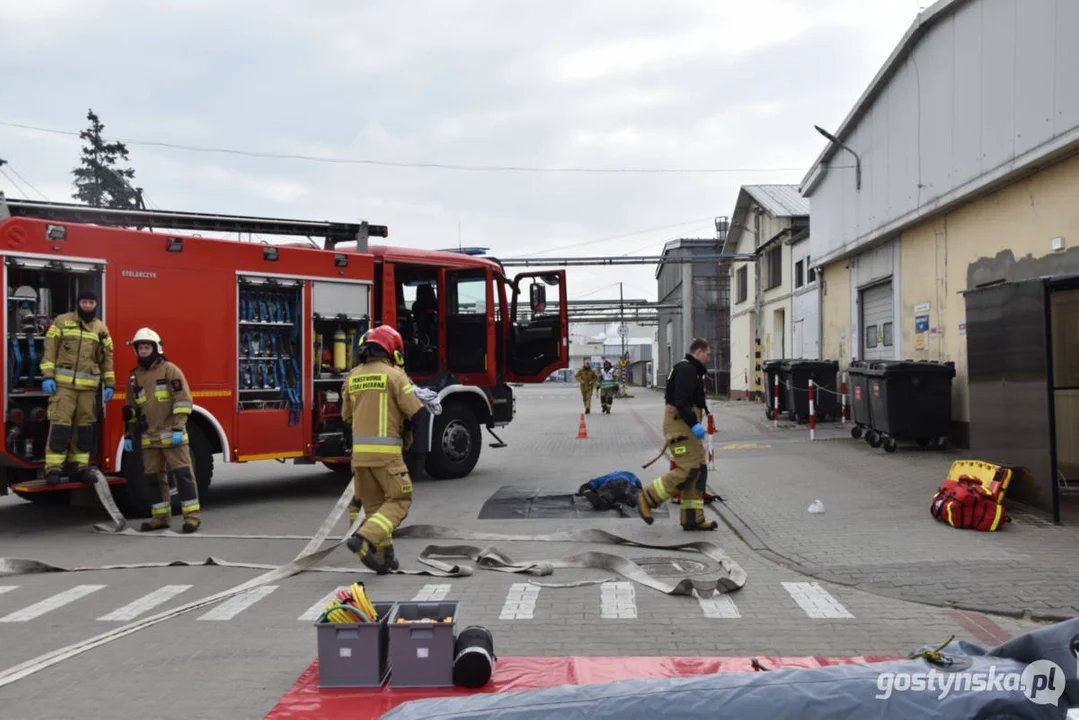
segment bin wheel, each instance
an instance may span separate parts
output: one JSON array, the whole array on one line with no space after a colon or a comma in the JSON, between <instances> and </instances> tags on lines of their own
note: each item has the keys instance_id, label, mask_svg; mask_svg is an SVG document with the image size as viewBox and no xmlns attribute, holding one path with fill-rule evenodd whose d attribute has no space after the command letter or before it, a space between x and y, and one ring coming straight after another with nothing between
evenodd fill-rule
<instances>
[{"instance_id":1,"label":"bin wheel","mask_svg":"<svg viewBox=\"0 0 1079 720\"><path fill-rule=\"evenodd\" d=\"M928 447L931 442L929 438L921 437L915 439L919 446L923 448Z\"/></svg>"},{"instance_id":2,"label":"bin wheel","mask_svg":"<svg viewBox=\"0 0 1079 720\"><path fill-rule=\"evenodd\" d=\"M773 408L769 407L766 406L765 411L766 418L769 420L773 420Z\"/></svg>"},{"instance_id":3,"label":"bin wheel","mask_svg":"<svg viewBox=\"0 0 1079 720\"><path fill-rule=\"evenodd\" d=\"M897 445L896 440L892 437L888 437L883 440L883 447L886 452L890 453L894 453L897 449Z\"/></svg>"},{"instance_id":4,"label":"bin wheel","mask_svg":"<svg viewBox=\"0 0 1079 720\"><path fill-rule=\"evenodd\" d=\"M882 437L878 432L874 430L870 430L866 435L866 439L870 446L876 449L880 447L882 443Z\"/></svg>"},{"instance_id":5,"label":"bin wheel","mask_svg":"<svg viewBox=\"0 0 1079 720\"><path fill-rule=\"evenodd\" d=\"M851 436L855 439L859 439L862 435L862 428L859 426L855 426L850 430Z\"/></svg>"}]
</instances>

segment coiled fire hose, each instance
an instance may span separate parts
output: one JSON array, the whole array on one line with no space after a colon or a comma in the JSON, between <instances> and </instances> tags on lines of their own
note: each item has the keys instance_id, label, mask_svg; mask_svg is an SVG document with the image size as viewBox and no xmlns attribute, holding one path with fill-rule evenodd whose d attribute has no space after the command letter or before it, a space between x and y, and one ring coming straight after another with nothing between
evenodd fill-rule
<instances>
[{"instance_id":1,"label":"coiled fire hose","mask_svg":"<svg viewBox=\"0 0 1079 720\"><path fill-rule=\"evenodd\" d=\"M363 584L358 582L352 584L348 590L339 590L336 599L331 601L325 609L319 619L318 623L372 623L378 621L378 615L373 605L368 598Z\"/></svg>"}]
</instances>

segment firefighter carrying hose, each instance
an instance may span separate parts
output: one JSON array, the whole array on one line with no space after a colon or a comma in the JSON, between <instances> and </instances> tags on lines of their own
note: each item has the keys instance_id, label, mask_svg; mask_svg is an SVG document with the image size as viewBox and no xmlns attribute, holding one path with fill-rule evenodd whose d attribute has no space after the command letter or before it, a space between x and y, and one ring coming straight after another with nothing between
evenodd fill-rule
<instances>
[{"instance_id":1,"label":"firefighter carrying hose","mask_svg":"<svg viewBox=\"0 0 1079 720\"><path fill-rule=\"evenodd\" d=\"M392 543L393 532L407 516L412 500L412 482L403 458L405 425L423 406L415 387L404 370L403 341L399 333L389 325L382 325L367 332L361 339L359 351L361 364L350 372L342 386L342 420L352 426L352 464L354 476L354 498L350 512L353 522L361 506L365 513L364 522L346 544L365 566L379 574L384 574L399 568Z\"/></svg>"},{"instance_id":2,"label":"firefighter carrying hose","mask_svg":"<svg viewBox=\"0 0 1079 720\"><path fill-rule=\"evenodd\" d=\"M155 476L160 492L160 501L151 505L151 521L142 523L142 532L169 529L172 511L167 469L171 469L175 480L183 514L183 533L193 533L200 527L200 509L197 485L189 450L186 423L193 409L193 400L186 378L180 369L163 355L161 338L154 330L145 327L138 330L128 344L132 345L137 355L137 365L129 377L124 412L125 428L124 450L133 453L138 439L145 475L149 478Z\"/></svg>"},{"instance_id":3,"label":"firefighter carrying hose","mask_svg":"<svg viewBox=\"0 0 1079 720\"><path fill-rule=\"evenodd\" d=\"M50 426L45 455L45 477L47 485L53 486L61 483L61 470L66 460L73 463L78 470L71 480L91 479L86 473L92 449L94 424L97 420L97 391L104 384L103 399L107 404L114 395L113 343L106 325L95 316L99 298L93 290L85 289L78 294L78 310L57 316L46 332L43 358L40 364L43 378L42 390L49 394L48 415Z\"/></svg>"},{"instance_id":4,"label":"firefighter carrying hose","mask_svg":"<svg viewBox=\"0 0 1079 720\"><path fill-rule=\"evenodd\" d=\"M610 359L605 359L602 368L599 373L601 405L603 414L611 414L611 408L617 387L617 378Z\"/></svg>"},{"instance_id":5,"label":"firefighter carrying hose","mask_svg":"<svg viewBox=\"0 0 1079 720\"><path fill-rule=\"evenodd\" d=\"M711 351L707 340L695 339L690 346L689 353L672 368L666 384L663 432L666 442L665 448L671 452L675 466L665 475L648 484L638 496L638 512L647 524L653 524L652 510L669 500L677 492L681 491L680 512L682 528L687 531L716 530L717 522L704 520L704 493L707 481L706 455L702 441L707 432L701 422L707 410L702 378L706 373Z\"/></svg>"},{"instance_id":6,"label":"firefighter carrying hose","mask_svg":"<svg viewBox=\"0 0 1079 720\"><path fill-rule=\"evenodd\" d=\"M595 370L591 367L591 362L589 358L585 358L582 366L574 376L575 380L579 383L586 415L590 413L591 401L593 391L598 381L598 377Z\"/></svg>"}]
</instances>

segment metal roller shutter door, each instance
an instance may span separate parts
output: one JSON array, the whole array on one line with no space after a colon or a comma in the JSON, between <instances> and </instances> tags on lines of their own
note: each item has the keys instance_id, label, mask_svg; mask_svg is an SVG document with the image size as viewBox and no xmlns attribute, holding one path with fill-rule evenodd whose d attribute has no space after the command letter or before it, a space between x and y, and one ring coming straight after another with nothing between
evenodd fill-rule
<instances>
[{"instance_id":1,"label":"metal roller shutter door","mask_svg":"<svg viewBox=\"0 0 1079 720\"><path fill-rule=\"evenodd\" d=\"M887 360L894 359L894 320L892 283L890 281L861 291L862 360Z\"/></svg>"}]
</instances>

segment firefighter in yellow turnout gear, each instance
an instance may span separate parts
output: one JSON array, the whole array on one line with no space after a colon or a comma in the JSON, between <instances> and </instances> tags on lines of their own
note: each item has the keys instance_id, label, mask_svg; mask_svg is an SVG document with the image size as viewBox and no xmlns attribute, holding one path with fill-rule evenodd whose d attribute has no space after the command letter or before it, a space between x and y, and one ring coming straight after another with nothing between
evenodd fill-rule
<instances>
[{"instance_id":1,"label":"firefighter in yellow turnout gear","mask_svg":"<svg viewBox=\"0 0 1079 720\"><path fill-rule=\"evenodd\" d=\"M161 353L161 337L150 328L141 328L129 342L134 348L139 362L129 377L124 411L125 429L124 450L135 452L137 437L145 474L149 478L155 478L160 492L160 501L151 506L151 520L142 524L140 529L145 532L169 528L172 511L167 469L171 469L175 480L183 514L183 533L193 533L200 527L201 517L197 485L189 450L186 423L193 410L193 399L187 382L181 370Z\"/></svg>"},{"instance_id":2,"label":"firefighter in yellow turnout gear","mask_svg":"<svg viewBox=\"0 0 1079 720\"><path fill-rule=\"evenodd\" d=\"M49 434L46 445L45 466L46 485L59 485L63 465L69 461L77 467L77 476L70 480L90 479L84 475L92 451L93 427L97 419L97 391L104 384L103 399L105 403L111 401L115 387L115 375L113 367L113 343L106 325L96 317L97 295L91 290L83 290L78 296L77 311L58 315L46 332L43 357L40 366L43 378L42 390L50 394L48 405Z\"/></svg>"},{"instance_id":3,"label":"firefighter in yellow turnout gear","mask_svg":"<svg viewBox=\"0 0 1079 720\"><path fill-rule=\"evenodd\" d=\"M666 384L663 429L666 445L676 466L667 473L646 486L638 496L638 511L646 523L653 524L652 510L669 500L677 492L681 491L680 516L683 529L687 531L715 530L718 523L704 519L704 496L708 474L707 457L702 441L706 432L701 422L706 411L706 400L702 381L710 355L710 348L706 340L695 339L690 346L690 352L672 368Z\"/></svg>"},{"instance_id":4,"label":"firefighter in yellow turnout gear","mask_svg":"<svg viewBox=\"0 0 1079 720\"><path fill-rule=\"evenodd\" d=\"M412 500L412 482L403 458L405 425L423 406L415 391L415 387L403 369L403 339L393 327L382 325L367 332L362 339L359 351L361 363L349 373L342 386L342 419L353 427L352 461L355 495L350 514L355 519L361 506L365 513L364 522L346 544L365 566L379 574L399 569L392 543L393 532L407 516Z\"/></svg>"},{"instance_id":5,"label":"firefighter in yellow turnout gear","mask_svg":"<svg viewBox=\"0 0 1079 720\"><path fill-rule=\"evenodd\" d=\"M579 383L586 415L590 413L592 394L598 381L598 377L591 365L590 359L585 358L582 366L574 376L575 380Z\"/></svg>"}]
</instances>

